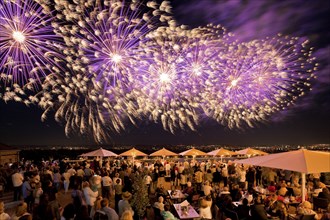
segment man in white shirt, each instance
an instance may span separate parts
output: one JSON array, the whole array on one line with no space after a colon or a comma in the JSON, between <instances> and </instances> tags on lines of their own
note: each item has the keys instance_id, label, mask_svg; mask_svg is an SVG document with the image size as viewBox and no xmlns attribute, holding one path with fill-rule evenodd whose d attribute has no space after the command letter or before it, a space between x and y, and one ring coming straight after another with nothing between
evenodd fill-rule
<instances>
[{"instance_id":1,"label":"man in white shirt","mask_svg":"<svg viewBox=\"0 0 330 220\"><path fill-rule=\"evenodd\" d=\"M113 183L111 178L110 178L107 174L102 177L102 188L103 198L110 199L111 194L112 190L113 189L111 187Z\"/></svg>"},{"instance_id":2,"label":"man in white shirt","mask_svg":"<svg viewBox=\"0 0 330 220\"><path fill-rule=\"evenodd\" d=\"M16 170L14 174L12 176L12 181L14 189L14 201L16 201L20 200L20 199L22 195L22 186L24 178L22 174L17 171L19 170Z\"/></svg>"}]
</instances>

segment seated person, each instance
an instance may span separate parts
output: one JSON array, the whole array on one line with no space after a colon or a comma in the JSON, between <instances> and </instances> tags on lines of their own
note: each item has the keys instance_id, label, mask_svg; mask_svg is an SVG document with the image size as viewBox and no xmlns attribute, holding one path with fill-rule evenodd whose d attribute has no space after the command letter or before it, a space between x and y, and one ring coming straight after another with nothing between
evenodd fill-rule
<instances>
[{"instance_id":1,"label":"seated person","mask_svg":"<svg viewBox=\"0 0 330 220\"><path fill-rule=\"evenodd\" d=\"M242 219L248 220L246 219L250 219L250 206L247 204L249 204L248 199L244 198L242 201L242 204L237 207L237 212L239 219L244 220Z\"/></svg>"},{"instance_id":2,"label":"seated person","mask_svg":"<svg viewBox=\"0 0 330 220\"><path fill-rule=\"evenodd\" d=\"M182 192L183 194L187 194L187 200L188 202L192 202L192 196L194 195L195 191L194 187L192 187L192 183L189 181L188 183L187 181L187 186Z\"/></svg>"},{"instance_id":3,"label":"seated person","mask_svg":"<svg viewBox=\"0 0 330 220\"><path fill-rule=\"evenodd\" d=\"M262 197L260 196L259 196L254 199L254 203L251 207L251 216L253 220L267 220L269 219L265 207L263 203Z\"/></svg>"},{"instance_id":4,"label":"seated person","mask_svg":"<svg viewBox=\"0 0 330 220\"><path fill-rule=\"evenodd\" d=\"M279 201L276 194L272 194L271 197L269 205L266 209L267 211L268 209L268 214L272 216L273 217L279 217L281 219L285 219L288 215L287 207L285 205L282 201Z\"/></svg>"},{"instance_id":5,"label":"seated person","mask_svg":"<svg viewBox=\"0 0 330 220\"><path fill-rule=\"evenodd\" d=\"M330 201L330 194L329 189L325 187L326 188L323 188L321 192L318 194L318 198L324 198L328 200L328 204Z\"/></svg>"},{"instance_id":6,"label":"seated person","mask_svg":"<svg viewBox=\"0 0 330 220\"><path fill-rule=\"evenodd\" d=\"M315 214L315 219L318 219L318 216L316 212L312 210L312 206L310 202L306 201L303 202L298 206L297 211L297 215L311 215Z\"/></svg>"},{"instance_id":7,"label":"seated person","mask_svg":"<svg viewBox=\"0 0 330 220\"><path fill-rule=\"evenodd\" d=\"M158 199L158 200L159 201L154 203L154 207L160 210L161 211L159 212L164 211L164 199L161 195Z\"/></svg>"}]
</instances>

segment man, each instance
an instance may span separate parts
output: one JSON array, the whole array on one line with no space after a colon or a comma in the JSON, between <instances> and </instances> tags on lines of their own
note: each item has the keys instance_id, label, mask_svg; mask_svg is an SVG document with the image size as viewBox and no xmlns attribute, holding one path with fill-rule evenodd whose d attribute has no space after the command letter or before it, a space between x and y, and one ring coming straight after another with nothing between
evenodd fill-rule
<instances>
[{"instance_id":1,"label":"man","mask_svg":"<svg viewBox=\"0 0 330 220\"><path fill-rule=\"evenodd\" d=\"M105 174L102 178L102 186L103 198L111 199L110 198L112 190L113 189L111 187L113 183L111 178L110 178L108 174Z\"/></svg>"},{"instance_id":2,"label":"man","mask_svg":"<svg viewBox=\"0 0 330 220\"><path fill-rule=\"evenodd\" d=\"M14 189L14 201L16 201L20 200L20 199L22 195L22 186L24 178L22 174L18 172L18 169L16 169L14 174L12 176L12 181Z\"/></svg>"},{"instance_id":3,"label":"man","mask_svg":"<svg viewBox=\"0 0 330 220\"><path fill-rule=\"evenodd\" d=\"M110 207L109 206L109 200L105 198L101 202L101 211L105 212L108 218L108 220L119 220L119 217L115 210Z\"/></svg>"}]
</instances>

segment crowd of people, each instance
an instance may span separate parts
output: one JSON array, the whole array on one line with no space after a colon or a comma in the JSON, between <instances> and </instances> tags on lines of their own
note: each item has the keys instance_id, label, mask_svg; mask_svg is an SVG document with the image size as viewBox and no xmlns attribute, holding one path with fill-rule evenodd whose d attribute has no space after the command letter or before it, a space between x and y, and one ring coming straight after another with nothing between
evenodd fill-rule
<instances>
[{"instance_id":1,"label":"crowd of people","mask_svg":"<svg viewBox=\"0 0 330 220\"><path fill-rule=\"evenodd\" d=\"M306 187L306 201L302 202L300 173L283 170L240 165L230 161L224 162L217 160L157 160L145 162L141 161L134 161L117 159L113 160L96 160L90 161L85 160L70 163L65 161L55 162L44 162L38 165L30 163L22 163L1 167L0 182L4 190L14 190L13 201L22 201L17 207L14 216L10 216L5 212L3 202L0 203L0 219L70 220L98 219L120 220L128 220L137 218L137 210L130 202L135 192L132 186L137 175L143 175L143 187L147 188L149 205L145 209L145 219L161 219L170 220L179 218L172 206L174 202L170 197L167 190L179 190L185 195L185 199L198 211L201 219L226 219L239 220L289 219L290 204L299 204L295 211L296 216L310 214L314 214L316 219L327 219L330 208L325 208L322 215L316 213L311 204L313 196L326 199L330 203L330 193L325 184L325 174L316 173L308 175ZM70 194L72 200L62 208L58 200L58 193Z\"/></svg>"}]
</instances>

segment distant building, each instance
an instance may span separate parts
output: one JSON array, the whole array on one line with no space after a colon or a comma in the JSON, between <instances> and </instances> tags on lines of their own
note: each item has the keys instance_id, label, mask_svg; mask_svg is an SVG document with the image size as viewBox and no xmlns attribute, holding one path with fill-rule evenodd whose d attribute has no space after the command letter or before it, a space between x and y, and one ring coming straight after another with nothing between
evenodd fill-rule
<instances>
[{"instance_id":1,"label":"distant building","mask_svg":"<svg viewBox=\"0 0 330 220\"><path fill-rule=\"evenodd\" d=\"M0 144L0 165L4 165L6 163L14 163L19 161L19 150L13 147L8 146L1 143Z\"/></svg>"}]
</instances>

